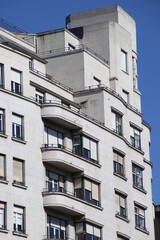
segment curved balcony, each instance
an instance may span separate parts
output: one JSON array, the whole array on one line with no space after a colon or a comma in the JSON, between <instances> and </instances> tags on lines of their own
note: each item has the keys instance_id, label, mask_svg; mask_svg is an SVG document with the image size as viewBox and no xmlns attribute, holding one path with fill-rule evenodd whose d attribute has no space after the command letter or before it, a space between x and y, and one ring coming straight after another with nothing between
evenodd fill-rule
<instances>
[{"instance_id":1,"label":"curved balcony","mask_svg":"<svg viewBox=\"0 0 160 240\"><path fill-rule=\"evenodd\" d=\"M82 126L78 123L77 118L78 120L77 112L78 114L79 109L72 107L71 107L64 105L61 103L53 101L47 101L42 104L41 114L42 118L47 119L48 119L53 122L62 125L68 129L74 130L78 130L82 128Z\"/></svg>"},{"instance_id":2,"label":"curved balcony","mask_svg":"<svg viewBox=\"0 0 160 240\"><path fill-rule=\"evenodd\" d=\"M71 197L65 193L61 193L57 192L53 193L45 193L47 192L43 193L43 204L45 208L48 208L52 210L55 210L61 213L75 217L81 217L85 216L85 212L84 206L80 206L83 204L81 203L76 201ZM83 209L84 211L82 211Z\"/></svg>"},{"instance_id":3,"label":"curved balcony","mask_svg":"<svg viewBox=\"0 0 160 240\"><path fill-rule=\"evenodd\" d=\"M78 173L84 172L84 168L89 167L94 169L95 166L99 168L102 166L98 163L96 163L84 158L84 157L74 154L71 149L65 148L64 147L60 148L52 146L48 146L47 144L44 144L41 149L42 153L42 159L43 163L49 164L56 168L67 171L73 174ZM80 164L80 160L82 160L81 162Z\"/></svg>"}]
</instances>

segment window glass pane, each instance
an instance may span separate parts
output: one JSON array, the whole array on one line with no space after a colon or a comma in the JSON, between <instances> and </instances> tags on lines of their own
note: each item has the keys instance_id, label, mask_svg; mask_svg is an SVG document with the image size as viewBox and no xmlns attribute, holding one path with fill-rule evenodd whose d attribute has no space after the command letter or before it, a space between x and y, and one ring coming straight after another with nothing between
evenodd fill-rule
<instances>
[{"instance_id":1,"label":"window glass pane","mask_svg":"<svg viewBox=\"0 0 160 240\"><path fill-rule=\"evenodd\" d=\"M77 223L76 226L76 233L83 233L83 223Z\"/></svg>"},{"instance_id":2,"label":"window glass pane","mask_svg":"<svg viewBox=\"0 0 160 240\"><path fill-rule=\"evenodd\" d=\"M52 144L56 146L57 146L57 132L53 130L48 128L48 144Z\"/></svg>"},{"instance_id":3,"label":"window glass pane","mask_svg":"<svg viewBox=\"0 0 160 240\"><path fill-rule=\"evenodd\" d=\"M99 185L94 183L92 183L92 199L99 201Z\"/></svg>"},{"instance_id":4,"label":"window glass pane","mask_svg":"<svg viewBox=\"0 0 160 240\"><path fill-rule=\"evenodd\" d=\"M101 234L100 228L94 227L94 235L100 238Z\"/></svg>"},{"instance_id":5,"label":"window glass pane","mask_svg":"<svg viewBox=\"0 0 160 240\"><path fill-rule=\"evenodd\" d=\"M91 147L91 158L95 160L97 160L97 143L96 142L90 141Z\"/></svg>"},{"instance_id":6,"label":"window glass pane","mask_svg":"<svg viewBox=\"0 0 160 240\"><path fill-rule=\"evenodd\" d=\"M83 188L82 187L82 182L81 178L77 178L77 180L76 178L74 182L75 184L75 189Z\"/></svg>"},{"instance_id":7,"label":"window glass pane","mask_svg":"<svg viewBox=\"0 0 160 240\"><path fill-rule=\"evenodd\" d=\"M63 137L62 133L58 133L58 144L63 145Z\"/></svg>"}]
</instances>

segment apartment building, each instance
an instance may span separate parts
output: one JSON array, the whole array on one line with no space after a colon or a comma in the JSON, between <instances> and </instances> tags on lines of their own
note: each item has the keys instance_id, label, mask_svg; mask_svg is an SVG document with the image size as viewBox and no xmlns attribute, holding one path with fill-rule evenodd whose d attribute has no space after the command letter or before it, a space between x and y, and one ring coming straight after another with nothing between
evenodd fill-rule
<instances>
[{"instance_id":1,"label":"apartment building","mask_svg":"<svg viewBox=\"0 0 160 240\"><path fill-rule=\"evenodd\" d=\"M155 240L156 240L160 239L160 228L159 230L160 224L160 205L156 205L158 206L155 206L155 224L154 222L155 226Z\"/></svg>"},{"instance_id":2,"label":"apartment building","mask_svg":"<svg viewBox=\"0 0 160 240\"><path fill-rule=\"evenodd\" d=\"M59 239L68 240L136 240L154 240L154 230L151 181L152 177L152 167L149 150L150 140L150 126L142 119L141 104L141 95L138 89L137 70L136 26L134 20L119 6L109 7L71 15L66 18L66 28L34 34L8 30L0 27L0 240L24 239L33 240Z\"/></svg>"}]
</instances>

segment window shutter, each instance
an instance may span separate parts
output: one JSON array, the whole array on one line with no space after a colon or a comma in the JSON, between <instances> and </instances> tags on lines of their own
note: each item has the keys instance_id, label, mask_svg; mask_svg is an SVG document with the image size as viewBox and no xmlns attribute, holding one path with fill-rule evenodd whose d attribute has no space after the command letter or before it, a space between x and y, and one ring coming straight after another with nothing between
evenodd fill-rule
<instances>
[{"instance_id":1,"label":"window shutter","mask_svg":"<svg viewBox=\"0 0 160 240\"><path fill-rule=\"evenodd\" d=\"M127 54L123 51L121 51L121 69L126 72L127 70L127 61L126 63L127 59Z\"/></svg>"},{"instance_id":2,"label":"window shutter","mask_svg":"<svg viewBox=\"0 0 160 240\"><path fill-rule=\"evenodd\" d=\"M61 219L61 230L64 231L65 231L65 221L62 221Z\"/></svg>"},{"instance_id":3,"label":"window shutter","mask_svg":"<svg viewBox=\"0 0 160 240\"><path fill-rule=\"evenodd\" d=\"M75 189L79 189L82 188L82 183L81 178L77 178L77 180L76 178L74 182L75 186L74 184L75 188Z\"/></svg>"},{"instance_id":4,"label":"window shutter","mask_svg":"<svg viewBox=\"0 0 160 240\"><path fill-rule=\"evenodd\" d=\"M99 237L100 239L101 235L101 231L100 228L94 227L94 236Z\"/></svg>"},{"instance_id":5,"label":"window shutter","mask_svg":"<svg viewBox=\"0 0 160 240\"><path fill-rule=\"evenodd\" d=\"M76 232L77 234L82 233L83 233L83 223L77 223L76 226Z\"/></svg>"},{"instance_id":6,"label":"window shutter","mask_svg":"<svg viewBox=\"0 0 160 240\"><path fill-rule=\"evenodd\" d=\"M0 176L3 176L4 178L4 167L5 169L4 162L4 156L0 155Z\"/></svg>"},{"instance_id":7,"label":"window shutter","mask_svg":"<svg viewBox=\"0 0 160 240\"><path fill-rule=\"evenodd\" d=\"M134 137L134 131L133 127L130 127L130 136Z\"/></svg>"},{"instance_id":8,"label":"window shutter","mask_svg":"<svg viewBox=\"0 0 160 240\"><path fill-rule=\"evenodd\" d=\"M115 194L115 201L116 213L119 213L120 206L119 203L120 205L119 200L119 195L117 194Z\"/></svg>"},{"instance_id":9,"label":"window shutter","mask_svg":"<svg viewBox=\"0 0 160 240\"><path fill-rule=\"evenodd\" d=\"M123 157L122 156L118 154L117 156L118 158L118 164L119 162L122 166L123 164Z\"/></svg>"},{"instance_id":10,"label":"window shutter","mask_svg":"<svg viewBox=\"0 0 160 240\"><path fill-rule=\"evenodd\" d=\"M19 84L20 84L21 80L21 73L12 69L11 70L11 81L15 82Z\"/></svg>"},{"instance_id":11,"label":"window shutter","mask_svg":"<svg viewBox=\"0 0 160 240\"><path fill-rule=\"evenodd\" d=\"M63 176L59 176L59 186L63 188L64 188L64 180Z\"/></svg>"},{"instance_id":12,"label":"window shutter","mask_svg":"<svg viewBox=\"0 0 160 240\"><path fill-rule=\"evenodd\" d=\"M113 152L113 160L117 162L118 158L117 153L115 152Z\"/></svg>"},{"instance_id":13,"label":"window shutter","mask_svg":"<svg viewBox=\"0 0 160 240\"><path fill-rule=\"evenodd\" d=\"M12 117L12 122L17 124L21 125L22 118L19 116L13 114Z\"/></svg>"},{"instance_id":14,"label":"window shutter","mask_svg":"<svg viewBox=\"0 0 160 240\"><path fill-rule=\"evenodd\" d=\"M55 147L57 146L57 132L49 128L48 129L48 144L52 144L56 146Z\"/></svg>"},{"instance_id":15,"label":"window shutter","mask_svg":"<svg viewBox=\"0 0 160 240\"><path fill-rule=\"evenodd\" d=\"M17 160L13 160L13 179L19 182L22 182L23 180L23 174L22 176L23 172L22 165L23 163L22 162Z\"/></svg>"},{"instance_id":16,"label":"window shutter","mask_svg":"<svg viewBox=\"0 0 160 240\"><path fill-rule=\"evenodd\" d=\"M16 213L23 214L23 208L14 206L14 213Z\"/></svg>"},{"instance_id":17,"label":"window shutter","mask_svg":"<svg viewBox=\"0 0 160 240\"><path fill-rule=\"evenodd\" d=\"M115 121L116 123L115 118L116 117L114 112L112 112L112 129L115 130L116 128L116 127Z\"/></svg>"},{"instance_id":18,"label":"window shutter","mask_svg":"<svg viewBox=\"0 0 160 240\"><path fill-rule=\"evenodd\" d=\"M92 183L92 198L95 200L99 201L99 188L98 184Z\"/></svg>"},{"instance_id":19,"label":"window shutter","mask_svg":"<svg viewBox=\"0 0 160 240\"><path fill-rule=\"evenodd\" d=\"M83 136L83 148L85 148L89 150L90 150L89 141L89 139Z\"/></svg>"},{"instance_id":20,"label":"window shutter","mask_svg":"<svg viewBox=\"0 0 160 240\"><path fill-rule=\"evenodd\" d=\"M91 147L91 158L95 160L97 160L97 143L96 142L90 141Z\"/></svg>"},{"instance_id":21,"label":"window shutter","mask_svg":"<svg viewBox=\"0 0 160 240\"><path fill-rule=\"evenodd\" d=\"M92 235L93 235L93 226L88 224L86 224L86 232Z\"/></svg>"},{"instance_id":22,"label":"window shutter","mask_svg":"<svg viewBox=\"0 0 160 240\"><path fill-rule=\"evenodd\" d=\"M91 191L91 182L85 179L85 189L89 191Z\"/></svg>"},{"instance_id":23,"label":"window shutter","mask_svg":"<svg viewBox=\"0 0 160 240\"><path fill-rule=\"evenodd\" d=\"M139 214L144 217L144 210L140 208L139 209Z\"/></svg>"},{"instance_id":24,"label":"window shutter","mask_svg":"<svg viewBox=\"0 0 160 240\"><path fill-rule=\"evenodd\" d=\"M44 144L48 144L48 136L47 138L48 134L48 128L45 127L44 132Z\"/></svg>"},{"instance_id":25,"label":"window shutter","mask_svg":"<svg viewBox=\"0 0 160 240\"><path fill-rule=\"evenodd\" d=\"M120 196L120 206L124 208L125 208L125 201L126 201L124 197Z\"/></svg>"},{"instance_id":26,"label":"window shutter","mask_svg":"<svg viewBox=\"0 0 160 240\"><path fill-rule=\"evenodd\" d=\"M3 227L4 225L4 204L0 203L0 227Z\"/></svg>"}]
</instances>

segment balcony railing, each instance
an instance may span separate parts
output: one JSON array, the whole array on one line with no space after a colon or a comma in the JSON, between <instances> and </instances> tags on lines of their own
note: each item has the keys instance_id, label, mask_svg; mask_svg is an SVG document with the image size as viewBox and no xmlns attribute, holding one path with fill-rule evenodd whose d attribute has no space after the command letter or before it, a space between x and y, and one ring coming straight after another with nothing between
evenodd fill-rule
<instances>
[{"instance_id":1,"label":"balcony railing","mask_svg":"<svg viewBox=\"0 0 160 240\"><path fill-rule=\"evenodd\" d=\"M93 163L97 163L98 165L98 160L93 160L95 159L85 157L83 154L79 154L75 153L76 152L72 149L68 148L63 145L57 144L44 144L43 143L42 148L47 148L45 149L50 148L54 148L63 149L70 153L72 153L80 157L82 157Z\"/></svg>"}]
</instances>

